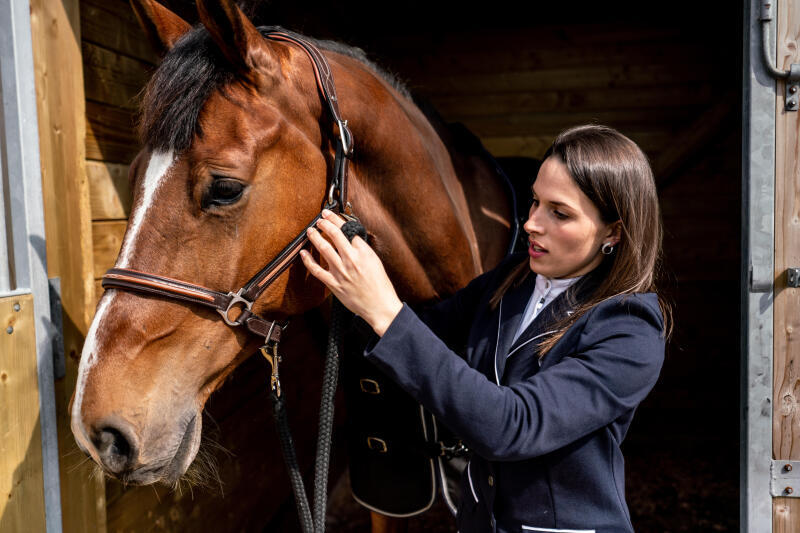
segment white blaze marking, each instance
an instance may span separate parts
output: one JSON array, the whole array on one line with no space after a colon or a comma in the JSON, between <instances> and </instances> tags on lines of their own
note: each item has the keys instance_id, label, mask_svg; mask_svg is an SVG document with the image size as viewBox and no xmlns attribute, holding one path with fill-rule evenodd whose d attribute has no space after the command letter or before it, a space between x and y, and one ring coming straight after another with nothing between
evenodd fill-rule
<instances>
[{"instance_id":1,"label":"white blaze marking","mask_svg":"<svg viewBox=\"0 0 800 533\"><path fill-rule=\"evenodd\" d=\"M153 201L156 193L172 165L175 156L171 150L167 152L156 152L151 155L145 175L141 200L135 207L130 219L129 227L118 258L115 265L120 268L127 268L135 247L136 240L143 220ZM88 374L97 361L98 353L100 324L104 321L108 308L117 295L117 291L110 291L105 293L101 300L87 335L82 352L79 366L71 419L72 430L78 438L82 437L84 448L90 449L88 436L81 420L81 407Z\"/></svg>"},{"instance_id":2,"label":"white blaze marking","mask_svg":"<svg viewBox=\"0 0 800 533\"><path fill-rule=\"evenodd\" d=\"M174 160L173 150L166 152L155 152L151 155L145 175L141 201L137 204L130 218L128 230L115 266L119 268L129 268L129 262L135 247L135 242L146 214L153 202L156 192L162 183Z\"/></svg>"}]
</instances>

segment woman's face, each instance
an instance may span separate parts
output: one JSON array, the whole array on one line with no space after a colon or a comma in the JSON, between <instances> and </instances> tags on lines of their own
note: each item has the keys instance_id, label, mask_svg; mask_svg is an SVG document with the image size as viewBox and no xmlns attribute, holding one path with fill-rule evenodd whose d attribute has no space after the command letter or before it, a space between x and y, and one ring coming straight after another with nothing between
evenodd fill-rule
<instances>
[{"instance_id":1,"label":"woman's face","mask_svg":"<svg viewBox=\"0 0 800 533\"><path fill-rule=\"evenodd\" d=\"M523 226L529 237L530 268L534 272L549 278L572 278L588 273L602 262L601 246L608 241L615 246L620 240L620 223L605 224L601 219L599 210L574 182L563 162L556 156L550 156L543 162L532 188L533 200L528 219Z\"/></svg>"}]
</instances>

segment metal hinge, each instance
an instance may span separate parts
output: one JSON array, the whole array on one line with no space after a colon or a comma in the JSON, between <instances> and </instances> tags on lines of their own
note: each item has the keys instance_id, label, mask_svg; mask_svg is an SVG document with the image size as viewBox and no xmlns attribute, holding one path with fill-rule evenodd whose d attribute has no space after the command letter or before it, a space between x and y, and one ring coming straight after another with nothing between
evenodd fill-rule
<instances>
[{"instance_id":1,"label":"metal hinge","mask_svg":"<svg viewBox=\"0 0 800 533\"><path fill-rule=\"evenodd\" d=\"M800 287L800 268L794 267L787 269L787 287Z\"/></svg>"},{"instance_id":2,"label":"metal hinge","mask_svg":"<svg viewBox=\"0 0 800 533\"><path fill-rule=\"evenodd\" d=\"M770 52L771 44L769 37L769 28L772 20L773 4L772 0L763 0L759 19L761 23L762 31L762 56L767 72L773 77L777 79L781 79L785 81L785 103L784 108L786 111L795 112L800 108L800 64L791 64L790 69L786 71L776 68Z\"/></svg>"},{"instance_id":3,"label":"metal hinge","mask_svg":"<svg viewBox=\"0 0 800 533\"><path fill-rule=\"evenodd\" d=\"M772 459L770 467L771 478L770 489L770 494L774 497L781 497L800 498L800 461L778 460Z\"/></svg>"}]
</instances>

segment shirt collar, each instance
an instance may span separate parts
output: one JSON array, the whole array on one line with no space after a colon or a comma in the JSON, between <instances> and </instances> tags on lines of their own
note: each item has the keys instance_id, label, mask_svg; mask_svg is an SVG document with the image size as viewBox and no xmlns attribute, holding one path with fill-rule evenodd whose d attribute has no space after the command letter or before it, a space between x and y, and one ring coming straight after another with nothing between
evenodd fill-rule
<instances>
[{"instance_id":1,"label":"shirt collar","mask_svg":"<svg viewBox=\"0 0 800 533\"><path fill-rule=\"evenodd\" d=\"M548 278L541 275L536 275L535 290L540 293L544 294L552 291L554 294L558 294L564 291L570 286L582 278L584 276L580 276L572 278L564 278L560 279Z\"/></svg>"}]
</instances>

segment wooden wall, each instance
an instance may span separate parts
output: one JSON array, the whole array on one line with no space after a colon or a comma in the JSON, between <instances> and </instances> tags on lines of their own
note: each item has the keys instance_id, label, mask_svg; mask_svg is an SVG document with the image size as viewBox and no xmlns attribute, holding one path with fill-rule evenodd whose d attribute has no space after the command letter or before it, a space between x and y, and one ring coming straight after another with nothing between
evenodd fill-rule
<instances>
[{"instance_id":1,"label":"wooden wall","mask_svg":"<svg viewBox=\"0 0 800 533\"><path fill-rule=\"evenodd\" d=\"M800 291L787 287L786 269L800 266L800 183L798 171L800 164L800 119L797 112L784 111L784 98L778 96L776 110L775 231L774 356L773 389L773 458L777 460L800 460L800 419L797 408L799 402L797 365L800 361L800 341L794 331L800 328ZM796 2L780 2L777 11L777 67L787 71L792 64L800 62L797 45L800 38L800 5ZM793 498L774 498L773 503L773 532L786 533L800 530L800 500ZM784 81L777 88L778 95L785 95Z\"/></svg>"},{"instance_id":2,"label":"wooden wall","mask_svg":"<svg viewBox=\"0 0 800 533\"><path fill-rule=\"evenodd\" d=\"M89 198L85 167L85 114L79 6L79 0L30 0L31 24L37 104L37 112L47 252L48 277L60 279L64 354L64 376L56 376L55 387L63 531L68 532L105 531L105 490L102 476L94 476L93 465L87 461L76 445L70 429L69 404L75 386L82 345L94 312L94 296Z\"/></svg>"},{"instance_id":3,"label":"wooden wall","mask_svg":"<svg viewBox=\"0 0 800 533\"><path fill-rule=\"evenodd\" d=\"M578 123L597 122L614 126L640 144L651 159L658 179L665 226L665 288L675 304L676 327L660 382L640 410L624 448L628 458L628 497L637 528L662 531L672 524L700 523L712 528L738 528L738 471L720 466L726 461L738 462L738 305L740 186L740 23L737 12L715 13L709 8L685 21L677 7L656 14L601 8L578 2L570 12L553 5L534 17L498 6L495 14L461 12L455 19L445 12L401 14L389 21L366 2L340 8L321 4L310 6L278 1L250 8L259 23L284 25L317 36L337 38L361 46L374 58L404 79L412 90L432 102L447 120L464 122L496 156L540 157L559 130ZM211 401L218 440L237 455L217 453L225 495L204 489L171 493L161 489L126 489L113 482L108 482L108 526L110 531L191 530L214 523L214 530L260 530L285 499L286 491L267 497L276 486L287 487L271 430L267 402L260 380L265 377L262 363L251 359ZM133 129L137 96L157 61L125 1L81 0L81 25L86 104L86 171L90 186L95 277L111 266L118 251L130 206L126 167L139 148ZM294 424L308 423L317 401L298 401L315 389L294 369L299 389ZM316 316L303 319L311 334L294 338L299 349L318 350ZM676 469L667 476L654 476L647 465L665 460ZM193 22L196 18L189 2L166 2ZM700 469L687 458L692 449L709 458ZM716 488L713 494L702 490L703 482Z\"/></svg>"},{"instance_id":4,"label":"wooden wall","mask_svg":"<svg viewBox=\"0 0 800 533\"><path fill-rule=\"evenodd\" d=\"M3 474L0 479L0 531L44 531L46 526L43 477L41 429L39 417L39 402L36 351L35 320L32 294L0 298L0 403L0 436L0 470Z\"/></svg>"},{"instance_id":5,"label":"wooden wall","mask_svg":"<svg viewBox=\"0 0 800 533\"><path fill-rule=\"evenodd\" d=\"M120 247L131 202L131 196L127 179L129 164L140 148L134 129L140 93L158 59L144 33L140 28L128 2L120 0L80 0L81 43L86 101L86 173L89 183L94 257L93 262L96 282L97 298L102 292L98 282L103 273L113 265Z\"/></svg>"}]
</instances>

